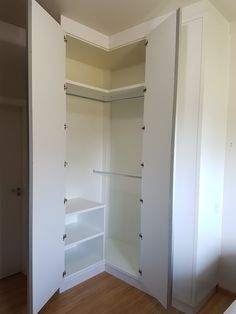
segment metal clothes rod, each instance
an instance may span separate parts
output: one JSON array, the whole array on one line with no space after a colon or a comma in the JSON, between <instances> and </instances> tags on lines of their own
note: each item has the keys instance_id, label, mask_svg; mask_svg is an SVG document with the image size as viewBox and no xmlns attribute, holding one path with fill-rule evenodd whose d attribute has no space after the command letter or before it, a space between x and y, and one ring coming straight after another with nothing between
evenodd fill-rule
<instances>
[{"instance_id":1,"label":"metal clothes rod","mask_svg":"<svg viewBox=\"0 0 236 314\"><path fill-rule=\"evenodd\" d=\"M95 98L91 97L82 96L71 93L67 93L67 95L81 98L89 100L93 100L94 101L107 103L111 102L115 102L119 101L128 100L135 99L144 98L144 96L139 96L129 97L117 99L105 100Z\"/></svg>"},{"instance_id":2,"label":"metal clothes rod","mask_svg":"<svg viewBox=\"0 0 236 314\"><path fill-rule=\"evenodd\" d=\"M127 174L112 172L101 171L93 170L93 173L107 175L113 175L132 178L138 179L142 179L142 177L140 176L131 175Z\"/></svg>"}]
</instances>

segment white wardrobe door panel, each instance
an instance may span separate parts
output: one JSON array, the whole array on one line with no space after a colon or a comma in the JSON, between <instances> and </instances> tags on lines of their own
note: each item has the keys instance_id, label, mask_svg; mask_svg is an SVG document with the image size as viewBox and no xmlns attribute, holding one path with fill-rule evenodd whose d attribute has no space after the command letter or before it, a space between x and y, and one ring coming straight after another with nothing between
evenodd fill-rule
<instances>
[{"instance_id":1,"label":"white wardrobe door panel","mask_svg":"<svg viewBox=\"0 0 236 314\"><path fill-rule=\"evenodd\" d=\"M178 23L177 12L169 17L161 24L149 35L146 56L146 82L147 92L145 96L144 115L144 123L146 127L143 139L143 160L144 164L143 175L142 192L143 204L141 212L141 230L143 237L141 244L141 265L142 275L141 280L146 291L155 297L166 307L170 301L171 252L172 214L172 179L173 157L173 142L176 96L176 80L177 44Z\"/></svg>"},{"instance_id":2,"label":"white wardrobe door panel","mask_svg":"<svg viewBox=\"0 0 236 314\"><path fill-rule=\"evenodd\" d=\"M65 56L65 47L62 30L58 24L33 0L31 13L32 23L29 29L29 49L31 54L29 67L30 83L30 146L30 181L31 209L30 222L31 226L30 237L30 255L31 259L30 276L32 299L31 309L32 313L37 313L56 291L60 286L64 269L64 244L62 238L64 231L64 196L65 192L64 185L64 161L65 133L64 129L65 117L65 97L64 86L65 68L64 64Z\"/></svg>"}]
</instances>

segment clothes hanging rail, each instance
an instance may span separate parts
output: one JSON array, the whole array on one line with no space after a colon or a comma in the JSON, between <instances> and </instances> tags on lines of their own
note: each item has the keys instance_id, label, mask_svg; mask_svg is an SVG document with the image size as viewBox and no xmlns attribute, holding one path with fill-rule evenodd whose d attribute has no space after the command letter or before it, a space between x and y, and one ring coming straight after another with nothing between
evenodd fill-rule
<instances>
[{"instance_id":1,"label":"clothes hanging rail","mask_svg":"<svg viewBox=\"0 0 236 314\"><path fill-rule=\"evenodd\" d=\"M102 171L93 170L93 173L97 174L106 175L120 176L125 177L137 179L142 179L142 177L140 176L127 174L114 172Z\"/></svg>"}]
</instances>

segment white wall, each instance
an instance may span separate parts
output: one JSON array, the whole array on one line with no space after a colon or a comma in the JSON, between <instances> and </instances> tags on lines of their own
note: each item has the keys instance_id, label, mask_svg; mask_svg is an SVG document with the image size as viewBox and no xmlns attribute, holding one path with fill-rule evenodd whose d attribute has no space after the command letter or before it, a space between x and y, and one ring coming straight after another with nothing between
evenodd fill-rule
<instances>
[{"instance_id":1,"label":"white wall","mask_svg":"<svg viewBox=\"0 0 236 314\"><path fill-rule=\"evenodd\" d=\"M229 104L228 113L227 145L226 150L225 176L224 197L223 223L222 234L222 253L220 279L220 285L224 288L236 292L236 207L235 203L236 187L236 56L236 21L231 24L231 45L230 68Z\"/></svg>"}]
</instances>

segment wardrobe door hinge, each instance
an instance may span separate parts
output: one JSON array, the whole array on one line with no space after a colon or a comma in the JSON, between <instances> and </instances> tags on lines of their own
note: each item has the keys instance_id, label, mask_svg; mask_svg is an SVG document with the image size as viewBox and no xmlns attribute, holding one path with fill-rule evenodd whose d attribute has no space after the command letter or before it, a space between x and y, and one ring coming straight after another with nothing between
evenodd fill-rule
<instances>
[{"instance_id":1,"label":"wardrobe door hinge","mask_svg":"<svg viewBox=\"0 0 236 314\"><path fill-rule=\"evenodd\" d=\"M64 84L64 90L66 91L68 88L66 84Z\"/></svg>"},{"instance_id":2,"label":"wardrobe door hinge","mask_svg":"<svg viewBox=\"0 0 236 314\"><path fill-rule=\"evenodd\" d=\"M64 126L64 130L67 130L68 128L68 126L65 122Z\"/></svg>"},{"instance_id":3,"label":"wardrobe door hinge","mask_svg":"<svg viewBox=\"0 0 236 314\"><path fill-rule=\"evenodd\" d=\"M65 205L68 201L68 199L64 198L64 203Z\"/></svg>"},{"instance_id":4,"label":"wardrobe door hinge","mask_svg":"<svg viewBox=\"0 0 236 314\"><path fill-rule=\"evenodd\" d=\"M67 235L65 233L63 236L63 240L64 242L67 237Z\"/></svg>"},{"instance_id":5,"label":"wardrobe door hinge","mask_svg":"<svg viewBox=\"0 0 236 314\"><path fill-rule=\"evenodd\" d=\"M140 268L139 271L138 271L140 275L141 277L142 275L142 270Z\"/></svg>"},{"instance_id":6,"label":"wardrobe door hinge","mask_svg":"<svg viewBox=\"0 0 236 314\"><path fill-rule=\"evenodd\" d=\"M66 275L66 271L64 271L62 275L62 276L64 279Z\"/></svg>"},{"instance_id":7,"label":"wardrobe door hinge","mask_svg":"<svg viewBox=\"0 0 236 314\"><path fill-rule=\"evenodd\" d=\"M64 167L67 167L68 166L68 162L66 160L64 163Z\"/></svg>"},{"instance_id":8,"label":"wardrobe door hinge","mask_svg":"<svg viewBox=\"0 0 236 314\"><path fill-rule=\"evenodd\" d=\"M142 130L145 130L147 128L144 126L143 125Z\"/></svg>"},{"instance_id":9,"label":"wardrobe door hinge","mask_svg":"<svg viewBox=\"0 0 236 314\"><path fill-rule=\"evenodd\" d=\"M143 199L140 199L140 201L143 205Z\"/></svg>"},{"instance_id":10,"label":"wardrobe door hinge","mask_svg":"<svg viewBox=\"0 0 236 314\"><path fill-rule=\"evenodd\" d=\"M67 43L68 41L66 34L64 37L64 42Z\"/></svg>"},{"instance_id":11,"label":"wardrobe door hinge","mask_svg":"<svg viewBox=\"0 0 236 314\"><path fill-rule=\"evenodd\" d=\"M144 167L144 163L141 163L141 167L143 168Z\"/></svg>"},{"instance_id":12,"label":"wardrobe door hinge","mask_svg":"<svg viewBox=\"0 0 236 314\"><path fill-rule=\"evenodd\" d=\"M143 237L143 236L140 232L139 237L142 241Z\"/></svg>"},{"instance_id":13,"label":"wardrobe door hinge","mask_svg":"<svg viewBox=\"0 0 236 314\"><path fill-rule=\"evenodd\" d=\"M147 88L145 87L144 86L143 92L146 93L147 92Z\"/></svg>"}]
</instances>

